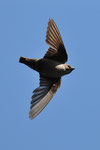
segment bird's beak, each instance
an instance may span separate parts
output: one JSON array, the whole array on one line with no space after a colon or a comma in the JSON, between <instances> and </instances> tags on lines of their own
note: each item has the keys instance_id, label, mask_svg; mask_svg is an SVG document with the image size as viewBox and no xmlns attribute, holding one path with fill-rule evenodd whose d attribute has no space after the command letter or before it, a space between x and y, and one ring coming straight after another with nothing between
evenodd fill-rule
<instances>
[{"instance_id":1,"label":"bird's beak","mask_svg":"<svg viewBox=\"0 0 100 150\"><path fill-rule=\"evenodd\" d=\"M75 68L73 67L70 69L75 70Z\"/></svg>"}]
</instances>

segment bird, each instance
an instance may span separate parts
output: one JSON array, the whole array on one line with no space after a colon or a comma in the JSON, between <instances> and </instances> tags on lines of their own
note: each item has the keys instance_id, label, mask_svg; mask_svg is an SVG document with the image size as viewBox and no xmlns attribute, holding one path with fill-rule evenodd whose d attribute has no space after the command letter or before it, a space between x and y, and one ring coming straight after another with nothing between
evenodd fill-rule
<instances>
[{"instance_id":1,"label":"bird","mask_svg":"<svg viewBox=\"0 0 100 150\"><path fill-rule=\"evenodd\" d=\"M40 78L39 86L33 92L33 94L31 98L31 104L30 108L29 117L31 119L35 118L45 107L53 97L56 92L60 86L61 84L61 77L72 72L75 68L65 63L68 59L68 55L67 53L63 42L59 31L57 26L52 18L50 19L49 19L47 28L46 37L46 42L49 46L49 47L45 55L41 59L33 58L20 57L19 62L24 64L31 68L39 73L39 80Z\"/></svg>"}]
</instances>

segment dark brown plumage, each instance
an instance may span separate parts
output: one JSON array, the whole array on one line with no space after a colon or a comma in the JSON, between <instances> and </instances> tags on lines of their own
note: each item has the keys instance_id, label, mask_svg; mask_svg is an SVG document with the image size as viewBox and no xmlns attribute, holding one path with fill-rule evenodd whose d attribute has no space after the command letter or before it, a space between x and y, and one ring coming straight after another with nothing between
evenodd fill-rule
<instances>
[{"instance_id":1,"label":"dark brown plumage","mask_svg":"<svg viewBox=\"0 0 100 150\"><path fill-rule=\"evenodd\" d=\"M33 97L32 95L31 105L30 109L29 116L31 119L35 118L44 108L49 102L52 98L61 84L61 77L65 75L65 74L69 74L73 70L75 69L71 66L64 63L68 60L68 56L61 37L58 29L53 19L49 19L47 31L46 36L46 41L49 46L50 46L48 50L42 59L33 59L22 57L21 56L19 62L23 63L29 67L39 72L40 76L40 86L33 91Z\"/></svg>"}]
</instances>

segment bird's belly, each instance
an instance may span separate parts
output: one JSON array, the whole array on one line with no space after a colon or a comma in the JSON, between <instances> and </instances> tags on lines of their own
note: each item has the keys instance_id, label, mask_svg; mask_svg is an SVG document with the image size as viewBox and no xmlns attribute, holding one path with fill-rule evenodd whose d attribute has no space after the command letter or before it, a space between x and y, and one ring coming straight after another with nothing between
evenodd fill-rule
<instances>
[{"instance_id":1,"label":"bird's belly","mask_svg":"<svg viewBox=\"0 0 100 150\"><path fill-rule=\"evenodd\" d=\"M50 68L48 71L48 68L45 72L45 70L42 72L40 73L48 77L57 78L62 76L61 72L57 70Z\"/></svg>"},{"instance_id":2,"label":"bird's belly","mask_svg":"<svg viewBox=\"0 0 100 150\"><path fill-rule=\"evenodd\" d=\"M50 60L44 60L40 63L39 70L40 74L44 75L48 77L58 78L59 77L63 76L64 74L62 70L63 70L63 66L62 69L59 69L62 67L58 67L62 65L58 62L57 62Z\"/></svg>"}]
</instances>

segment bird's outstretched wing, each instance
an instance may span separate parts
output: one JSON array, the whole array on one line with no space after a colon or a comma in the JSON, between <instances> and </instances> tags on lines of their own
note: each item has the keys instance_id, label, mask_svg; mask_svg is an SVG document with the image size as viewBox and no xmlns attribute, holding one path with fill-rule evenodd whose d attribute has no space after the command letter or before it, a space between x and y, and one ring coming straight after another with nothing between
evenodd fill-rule
<instances>
[{"instance_id":1,"label":"bird's outstretched wing","mask_svg":"<svg viewBox=\"0 0 100 150\"><path fill-rule=\"evenodd\" d=\"M46 37L46 41L47 43L50 47L46 53L44 57L45 58L52 59L58 61L62 63L64 63L68 60L68 56L66 52L66 50L64 46L63 42L58 29L53 19L49 19L47 30Z\"/></svg>"},{"instance_id":2,"label":"bird's outstretched wing","mask_svg":"<svg viewBox=\"0 0 100 150\"><path fill-rule=\"evenodd\" d=\"M42 111L52 98L56 92L58 88L59 88L61 83L61 79L59 78L48 78L41 75L40 76L40 86L33 91L33 93L34 93L32 97L30 110L29 115L29 116L32 120L34 118Z\"/></svg>"}]
</instances>

